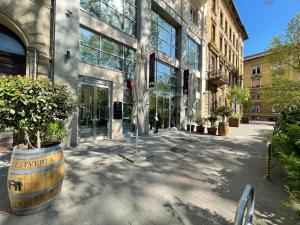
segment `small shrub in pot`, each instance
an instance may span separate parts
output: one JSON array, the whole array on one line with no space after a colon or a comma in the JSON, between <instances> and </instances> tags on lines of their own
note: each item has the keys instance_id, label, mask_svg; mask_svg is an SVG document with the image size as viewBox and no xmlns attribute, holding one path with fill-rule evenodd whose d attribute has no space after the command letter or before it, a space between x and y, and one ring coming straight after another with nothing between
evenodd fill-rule
<instances>
[{"instance_id":1,"label":"small shrub in pot","mask_svg":"<svg viewBox=\"0 0 300 225\"><path fill-rule=\"evenodd\" d=\"M206 118L202 118L200 115L196 120L197 125L198 125L196 129L198 133L202 133L203 135L205 128L204 126L207 121L207 120Z\"/></svg>"},{"instance_id":2,"label":"small shrub in pot","mask_svg":"<svg viewBox=\"0 0 300 225\"><path fill-rule=\"evenodd\" d=\"M229 117L232 113L232 109L226 106L221 106L216 109L216 114L220 116L222 118L222 122L219 122L218 128L218 132L220 136L224 136L228 135L229 129L229 125L226 121L226 117Z\"/></svg>"},{"instance_id":3,"label":"small shrub in pot","mask_svg":"<svg viewBox=\"0 0 300 225\"><path fill-rule=\"evenodd\" d=\"M217 130L216 123L218 119L218 116L216 114L212 114L209 118L208 116L208 120L210 123L210 127L206 128L208 129L208 134L210 134L215 135Z\"/></svg>"}]
</instances>

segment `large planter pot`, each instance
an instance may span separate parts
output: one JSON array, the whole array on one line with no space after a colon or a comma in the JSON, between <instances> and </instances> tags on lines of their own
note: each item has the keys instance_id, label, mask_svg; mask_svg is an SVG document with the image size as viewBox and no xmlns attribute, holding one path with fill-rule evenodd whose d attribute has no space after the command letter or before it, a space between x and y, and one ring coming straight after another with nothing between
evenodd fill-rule
<instances>
[{"instance_id":1,"label":"large planter pot","mask_svg":"<svg viewBox=\"0 0 300 225\"><path fill-rule=\"evenodd\" d=\"M6 152L12 150L13 142L13 132L10 132L0 131L0 152Z\"/></svg>"},{"instance_id":2,"label":"large planter pot","mask_svg":"<svg viewBox=\"0 0 300 225\"><path fill-rule=\"evenodd\" d=\"M208 129L207 127L208 134L211 135L216 135L217 128L213 127L209 127Z\"/></svg>"},{"instance_id":3,"label":"large planter pot","mask_svg":"<svg viewBox=\"0 0 300 225\"><path fill-rule=\"evenodd\" d=\"M227 136L229 132L229 124L225 122L219 122L218 128L218 132L220 136Z\"/></svg>"},{"instance_id":4,"label":"large planter pot","mask_svg":"<svg viewBox=\"0 0 300 225\"><path fill-rule=\"evenodd\" d=\"M58 144L53 146L39 149L19 150L14 149L11 159L9 168L7 185L12 212L17 215L28 215L36 213L50 206L60 192L62 186L64 175L64 156L61 145Z\"/></svg>"},{"instance_id":5,"label":"large planter pot","mask_svg":"<svg viewBox=\"0 0 300 225\"><path fill-rule=\"evenodd\" d=\"M195 125L191 125L191 131L194 132ZM190 131L190 125L187 125L187 131Z\"/></svg>"},{"instance_id":6,"label":"large planter pot","mask_svg":"<svg viewBox=\"0 0 300 225\"><path fill-rule=\"evenodd\" d=\"M229 118L229 126L232 127L239 127L240 121L239 119L235 118Z\"/></svg>"},{"instance_id":7,"label":"large planter pot","mask_svg":"<svg viewBox=\"0 0 300 225\"><path fill-rule=\"evenodd\" d=\"M204 134L205 129L206 128L202 126L198 126L196 127L197 133Z\"/></svg>"},{"instance_id":8,"label":"large planter pot","mask_svg":"<svg viewBox=\"0 0 300 225\"><path fill-rule=\"evenodd\" d=\"M245 124L249 124L250 122L250 117L243 116L241 120L241 122Z\"/></svg>"}]
</instances>

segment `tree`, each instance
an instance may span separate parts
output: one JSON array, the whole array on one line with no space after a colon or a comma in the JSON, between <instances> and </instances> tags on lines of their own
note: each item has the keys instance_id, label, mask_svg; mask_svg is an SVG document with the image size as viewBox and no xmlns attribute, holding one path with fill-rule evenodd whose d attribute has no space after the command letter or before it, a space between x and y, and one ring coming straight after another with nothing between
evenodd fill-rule
<instances>
[{"instance_id":1,"label":"tree","mask_svg":"<svg viewBox=\"0 0 300 225\"><path fill-rule=\"evenodd\" d=\"M272 41L269 48L268 60L272 67L272 76L271 85L267 86L261 88L262 96L266 100L267 104L278 107L280 110L289 105L292 105L300 101L300 80L299 82L300 74L300 12L296 16L291 19L286 30L286 33L283 35L275 37Z\"/></svg>"},{"instance_id":2,"label":"tree","mask_svg":"<svg viewBox=\"0 0 300 225\"><path fill-rule=\"evenodd\" d=\"M41 147L40 139L41 137L41 132L47 130L49 125L54 122L62 122L70 116L72 115L75 109L75 102L69 89L64 85L56 84L45 78L40 78L36 80L33 80L28 77L16 76L11 76L6 78L0 79L0 128L13 128L18 132L24 131L25 136L24 138L32 148L35 143L37 148Z\"/></svg>"},{"instance_id":3,"label":"tree","mask_svg":"<svg viewBox=\"0 0 300 225\"><path fill-rule=\"evenodd\" d=\"M291 68L295 73L300 72L300 13L299 13L294 17L292 18L288 24L288 26L284 35L274 37L270 45L269 50L269 59L272 64L281 64L285 67Z\"/></svg>"},{"instance_id":4,"label":"tree","mask_svg":"<svg viewBox=\"0 0 300 225\"><path fill-rule=\"evenodd\" d=\"M237 111L237 104L243 104L249 101L250 93L248 89L242 87L236 86L233 87L229 88L228 93L228 98L233 102L234 106L234 113L238 112Z\"/></svg>"},{"instance_id":5,"label":"tree","mask_svg":"<svg viewBox=\"0 0 300 225\"><path fill-rule=\"evenodd\" d=\"M272 81L270 86L262 87L261 90L263 98L267 100L267 104L273 106L275 106L280 110L288 106L291 106L300 103L300 81L298 80L292 80L286 77L282 76L272 76Z\"/></svg>"}]
</instances>

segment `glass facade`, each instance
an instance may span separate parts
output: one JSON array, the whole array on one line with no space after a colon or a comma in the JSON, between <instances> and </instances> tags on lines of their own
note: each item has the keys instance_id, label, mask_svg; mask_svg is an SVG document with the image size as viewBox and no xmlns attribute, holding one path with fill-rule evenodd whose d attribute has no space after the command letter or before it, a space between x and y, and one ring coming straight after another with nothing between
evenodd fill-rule
<instances>
[{"instance_id":1,"label":"glass facade","mask_svg":"<svg viewBox=\"0 0 300 225\"><path fill-rule=\"evenodd\" d=\"M135 36L136 30L136 0L81 0L80 3L81 7L89 13L103 21L129 34L130 35Z\"/></svg>"},{"instance_id":2,"label":"glass facade","mask_svg":"<svg viewBox=\"0 0 300 225\"><path fill-rule=\"evenodd\" d=\"M152 10L151 13L151 46L161 52L169 56L169 57L176 58L177 56L177 29L172 25L164 19L156 12Z\"/></svg>"},{"instance_id":3,"label":"glass facade","mask_svg":"<svg viewBox=\"0 0 300 225\"><path fill-rule=\"evenodd\" d=\"M92 64L99 65L104 67L113 69L118 70L124 72L125 76L125 80L133 76L135 64L134 62L135 58L135 51L132 49L120 44L100 35L99 35L81 27L80 30L80 60L87 63Z\"/></svg>"},{"instance_id":4,"label":"glass facade","mask_svg":"<svg viewBox=\"0 0 300 225\"><path fill-rule=\"evenodd\" d=\"M150 126L154 126L155 122L155 116L157 112L159 123L159 127L163 127L165 128L169 127L177 126L179 122L179 117L177 104L178 94L178 80L177 71L175 68L163 63L160 61L156 60L155 64L156 72L155 70L156 82L156 87L152 88L149 100L149 116Z\"/></svg>"},{"instance_id":5,"label":"glass facade","mask_svg":"<svg viewBox=\"0 0 300 225\"><path fill-rule=\"evenodd\" d=\"M200 45L197 44L192 38L188 37L188 50L187 65L188 65L190 69L199 70L200 70L200 57L201 55L200 48L201 50Z\"/></svg>"},{"instance_id":6,"label":"glass facade","mask_svg":"<svg viewBox=\"0 0 300 225\"><path fill-rule=\"evenodd\" d=\"M134 126L133 126L131 118L132 114L132 110L133 106L132 104L124 103L123 106L123 133L127 133L134 132Z\"/></svg>"},{"instance_id":7,"label":"glass facade","mask_svg":"<svg viewBox=\"0 0 300 225\"><path fill-rule=\"evenodd\" d=\"M177 95L178 91L178 79L176 71L176 69L168 65L163 63L160 61L156 60L155 64L156 64L155 68L156 68L155 74L156 78L156 86L157 84L156 90L160 92L165 95L171 94L173 95Z\"/></svg>"}]
</instances>

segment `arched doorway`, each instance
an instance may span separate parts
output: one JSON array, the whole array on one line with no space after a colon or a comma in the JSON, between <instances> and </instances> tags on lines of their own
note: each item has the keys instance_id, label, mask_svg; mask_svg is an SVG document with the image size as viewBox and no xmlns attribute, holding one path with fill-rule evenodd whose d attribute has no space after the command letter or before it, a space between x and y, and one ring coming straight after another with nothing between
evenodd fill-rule
<instances>
[{"instance_id":1,"label":"arched doorway","mask_svg":"<svg viewBox=\"0 0 300 225\"><path fill-rule=\"evenodd\" d=\"M4 74L15 75L25 75L26 73L26 49L20 38L14 33L12 31L1 24L0 25L0 75Z\"/></svg>"}]
</instances>

